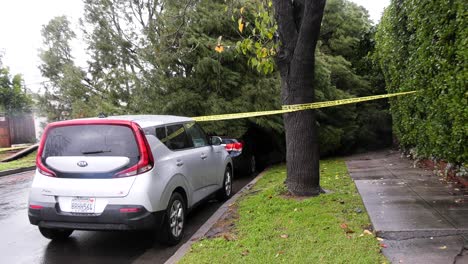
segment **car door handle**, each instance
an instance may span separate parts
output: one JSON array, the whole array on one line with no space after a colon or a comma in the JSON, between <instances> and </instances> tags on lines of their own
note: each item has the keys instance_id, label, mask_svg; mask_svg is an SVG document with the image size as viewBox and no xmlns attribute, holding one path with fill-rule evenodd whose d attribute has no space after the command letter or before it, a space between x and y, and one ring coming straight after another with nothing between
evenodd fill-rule
<instances>
[{"instance_id":1,"label":"car door handle","mask_svg":"<svg viewBox=\"0 0 468 264\"><path fill-rule=\"evenodd\" d=\"M182 160L177 160L177 161L176 165L180 167L181 166L184 164Z\"/></svg>"},{"instance_id":2,"label":"car door handle","mask_svg":"<svg viewBox=\"0 0 468 264\"><path fill-rule=\"evenodd\" d=\"M203 160L207 158L207 155L203 153L201 155L201 159L203 159Z\"/></svg>"}]
</instances>

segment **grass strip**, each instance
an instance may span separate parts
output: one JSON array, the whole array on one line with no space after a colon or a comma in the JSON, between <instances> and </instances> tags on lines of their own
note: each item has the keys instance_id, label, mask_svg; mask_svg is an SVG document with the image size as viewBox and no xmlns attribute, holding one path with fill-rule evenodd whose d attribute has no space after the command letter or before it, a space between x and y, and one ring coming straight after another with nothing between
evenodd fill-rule
<instances>
[{"instance_id":1,"label":"grass strip","mask_svg":"<svg viewBox=\"0 0 468 264\"><path fill-rule=\"evenodd\" d=\"M30 167L35 165L35 160L37 152L38 151L35 151L20 159L8 162L0 162L0 171L15 169L21 168Z\"/></svg>"},{"instance_id":2,"label":"grass strip","mask_svg":"<svg viewBox=\"0 0 468 264\"><path fill-rule=\"evenodd\" d=\"M283 184L286 176L285 166L277 166L269 170L246 195L240 198L236 204L239 216L230 235L224 235L211 239L204 239L195 243L180 263L334 263L387 263L386 259L380 252L381 245L374 235L366 230L370 228L370 221L360 197L349 175L344 160L335 159L321 161L321 183L322 187L332 192L311 198L299 199L285 195L286 190Z\"/></svg>"}]
</instances>

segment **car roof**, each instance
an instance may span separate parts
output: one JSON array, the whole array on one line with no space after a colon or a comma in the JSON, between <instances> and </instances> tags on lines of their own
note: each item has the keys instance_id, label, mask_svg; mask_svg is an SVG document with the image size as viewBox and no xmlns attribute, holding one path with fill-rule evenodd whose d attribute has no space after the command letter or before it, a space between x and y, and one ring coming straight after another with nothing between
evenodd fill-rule
<instances>
[{"instance_id":1,"label":"car roof","mask_svg":"<svg viewBox=\"0 0 468 264\"><path fill-rule=\"evenodd\" d=\"M167 124L187 122L195 122L192 118L180 116L168 115L124 115L120 116L110 116L106 118L111 119L113 119L133 121L139 125L143 128L148 127L162 125Z\"/></svg>"},{"instance_id":2,"label":"car roof","mask_svg":"<svg viewBox=\"0 0 468 264\"><path fill-rule=\"evenodd\" d=\"M103 120L107 119L112 120L118 120L131 121L136 123L143 128L162 125L168 124L188 122L195 122L192 118L180 116L166 115L122 115L120 116L110 116L103 118L86 118L81 120Z\"/></svg>"}]
</instances>

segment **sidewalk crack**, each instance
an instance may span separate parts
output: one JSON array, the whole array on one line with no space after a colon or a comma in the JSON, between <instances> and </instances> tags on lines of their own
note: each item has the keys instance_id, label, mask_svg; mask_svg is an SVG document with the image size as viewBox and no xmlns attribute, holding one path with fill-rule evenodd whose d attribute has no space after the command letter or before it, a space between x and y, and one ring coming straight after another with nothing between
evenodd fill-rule
<instances>
[{"instance_id":1,"label":"sidewalk crack","mask_svg":"<svg viewBox=\"0 0 468 264\"><path fill-rule=\"evenodd\" d=\"M395 241L402 241L414 239L437 238L456 236L458 236L465 241L464 236L468 236L468 230L425 230L421 231L377 231L375 235L386 240ZM466 241L465 244L466 246Z\"/></svg>"}]
</instances>

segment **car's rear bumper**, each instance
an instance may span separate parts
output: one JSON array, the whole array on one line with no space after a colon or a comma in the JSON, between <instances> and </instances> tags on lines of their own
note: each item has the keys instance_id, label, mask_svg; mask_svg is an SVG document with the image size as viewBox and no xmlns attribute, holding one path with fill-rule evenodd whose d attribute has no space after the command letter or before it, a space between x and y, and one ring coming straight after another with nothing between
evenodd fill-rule
<instances>
[{"instance_id":1,"label":"car's rear bumper","mask_svg":"<svg viewBox=\"0 0 468 264\"><path fill-rule=\"evenodd\" d=\"M115 205L108 205L101 214L84 214L64 212L60 211L58 204L46 203L36 204L43 207L39 209L33 209L29 208L28 213L29 220L31 224L41 227L82 230L140 230L158 228L161 226L165 213L164 211L154 212L148 212L143 206ZM138 212L121 212L120 209L129 207L134 208L139 208Z\"/></svg>"}]
</instances>

